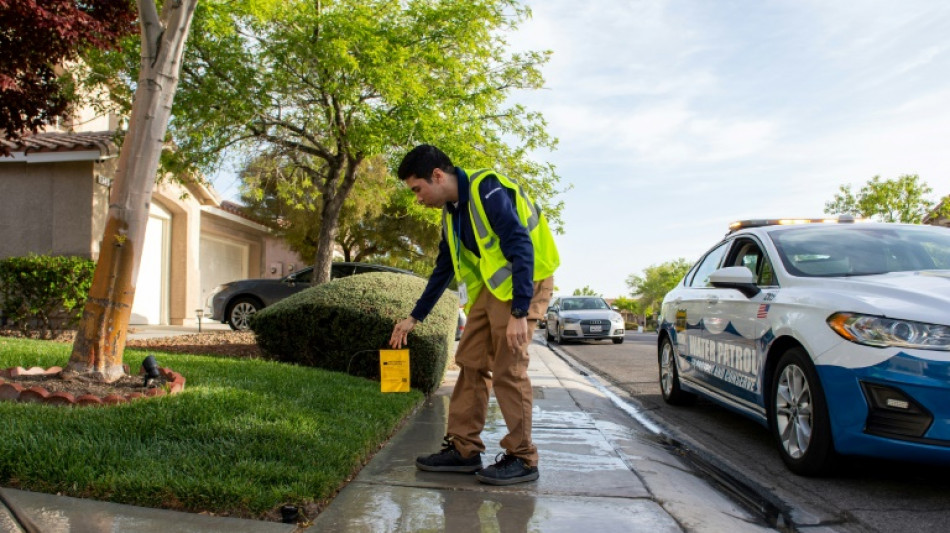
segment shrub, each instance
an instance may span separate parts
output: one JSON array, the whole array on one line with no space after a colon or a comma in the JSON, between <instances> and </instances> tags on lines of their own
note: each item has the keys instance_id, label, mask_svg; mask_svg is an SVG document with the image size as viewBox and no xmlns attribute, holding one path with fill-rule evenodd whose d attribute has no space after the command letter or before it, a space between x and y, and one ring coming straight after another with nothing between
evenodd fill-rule
<instances>
[{"instance_id":1,"label":"shrub","mask_svg":"<svg viewBox=\"0 0 950 533\"><path fill-rule=\"evenodd\" d=\"M13 257L0 260L0 297L5 322L24 330L34 327L48 329L69 327L78 323L91 286L95 267L95 261L78 257L34 255L23 257Z\"/></svg>"},{"instance_id":2,"label":"shrub","mask_svg":"<svg viewBox=\"0 0 950 533\"><path fill-rule=\"evenodd\" d=\"M395 323L407 317L426 284L424 279L409 275L377 272L341 278L300 292L258 312L252 319L250 325L263 352L276 360L343 372L371 379L379 379L378 349L386 349ZM447 291L424 322L417 325L408 338L410 353L410 385L428 394L441 384L446 367L449 347L454 341L454 332L457 326L458 297Z\"/></svg>"}]
</instances>

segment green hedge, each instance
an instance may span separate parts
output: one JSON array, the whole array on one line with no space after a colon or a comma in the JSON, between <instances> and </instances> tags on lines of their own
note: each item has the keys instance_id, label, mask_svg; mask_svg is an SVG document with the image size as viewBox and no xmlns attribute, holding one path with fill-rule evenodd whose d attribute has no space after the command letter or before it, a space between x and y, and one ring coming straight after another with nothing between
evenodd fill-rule
<instances>
[{"instance_id":1,"label":"green hedge","mask_svg":"<svg viewBox=\"0 0 950 533\"><path fill-rule=\"evenodd\" d=\"M4 321L7 325L23 329L38 327L44 329L70 328L79 322L88 293L92 283L95 266L95 261L78 257L34 255L23 257L13 257L0 260L0 297Z\"/></svg>"},{"instance_id":2,"label":"green hedge","mask_svg":"<svg viewBox=\"0 0 950 533\"><path fill-rule=\"evenodd\" d=\"M250 327L255 332L258 345L267 356L277 360L342 372L371 379L380 379L378 349L387 349L394 325L408 316L427 283L424 279L409 275L389 273L369 273L338 279L298 293L258 312L251 320ZM449 347L453 345L458 316L458 297L447 291L427 318L410 333L407 346L410 351L410 385L428 394L441 384L447 364Z\"/></svg>"}]
</instances>

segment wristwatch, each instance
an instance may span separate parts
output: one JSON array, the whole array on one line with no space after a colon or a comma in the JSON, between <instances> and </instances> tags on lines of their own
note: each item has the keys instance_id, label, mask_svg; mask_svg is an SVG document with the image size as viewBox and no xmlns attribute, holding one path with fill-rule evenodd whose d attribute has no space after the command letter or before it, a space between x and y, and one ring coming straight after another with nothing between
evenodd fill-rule
<instances>
[{"instance_id":1,"label":"wristwatch","mask_svg":"<svg viewBox=\"0 0 950 533\"><path fill-rule=\"evenodd\" d=\"M528 311L524 309L512 308L511 311L511 315L516 318L523 318L527 317L528 313Z\"/></svg>"}]
</instances>

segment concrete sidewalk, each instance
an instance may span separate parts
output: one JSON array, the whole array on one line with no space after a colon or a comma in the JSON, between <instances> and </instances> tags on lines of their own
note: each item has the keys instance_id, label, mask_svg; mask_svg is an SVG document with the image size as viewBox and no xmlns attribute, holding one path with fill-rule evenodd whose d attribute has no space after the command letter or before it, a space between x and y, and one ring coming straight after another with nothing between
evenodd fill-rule
<instances>
[{"instance_id":1,"label":"concrete sidewalk","mask_svg":"<svg viewBox=\"0 0 950 533\"><path fill-rule=\"evenodd\" d=\"M446 382L313 522L306 532L414 532L418 531L475 532L489 531L590 532L603 533L636 531L745 532L769 530L762 520L734 503L662 446L648 420L636 421L635 407L625 406L594 381L578 372L535 338L529 370L535 393L533 435L540 452L540 480L507 487L482 485L472 475L423 472L414 467L415 456L439 451L445 429L448 400L455 374L450 372ZM71 533L126 532L300 532L295 525L213 517L3 489L3 495L38 531ZM483 439L490 448L482 463L492 464L498 443L506 432L503 419L493 399ZM0 503L0 531L20 531L11 512Z\"/></svg>"},{"instance_id":2,"label":"concrete sidewalk","mask_svg":"<svg viewBox=\"0 0 950 533\"><path fill-rule=\"evenodd\" d=\"M190 326L148 325L131 325L127 334L127 339L148 339L190 334L207 333L220 333L233 331L229 325L221 322L206 320L202 320L200 333L198 325Z\"/></svg>"},{"instance_id":3,"label":"concrete sidewalk","mask_svg":"<svg viewBox=\"0 0 950 533\"><path fill-rule=\"evenodd\" d=\"M453 374L433 397L317 518L307 532L412 532L417 531L476 532L489 531L590 532L603 533L641 531L743 532L768 530L762 521L736 505L665 449L652 431L634 420L627 411L616 405L597 383L578 373L538 340L530 348L532 358L529 371L535 393L533 435L540 452L540 480L502 488L481 484L472 475L423 472L414 467L415 456L438 451L444 434ZM493 398L483 439L490 451L482 457L486 467L502 449L492 449L506 433L504 422Z\"/></svg>"}]
</instances>

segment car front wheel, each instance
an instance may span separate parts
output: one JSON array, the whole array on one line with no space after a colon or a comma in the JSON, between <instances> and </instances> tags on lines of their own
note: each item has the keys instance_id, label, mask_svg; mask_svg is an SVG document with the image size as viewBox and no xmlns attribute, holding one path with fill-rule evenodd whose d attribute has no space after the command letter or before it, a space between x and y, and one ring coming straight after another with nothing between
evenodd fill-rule
<instances>
[{"instance_id":1,"label":"car front wheel","mask_svg":"<svg viewBox=\"0 0 950 533\"><path fill-rule=\"evenodd\" d=\"M229 326L234 330L245 330L249 329L249 322L251 317L258 311L263 308L262 304L254 298L242 297L237 299L228 307L227 317Z\"/></svg>"},{"instance_id":2,"label":"car front wheel","mask_svg":"<svg viewBox=\"0 0 950 533\"><path fill-rule=\"evenodd\" d=\"M624 340L623 336L618 338L613 338L612 340L614 344L622 344Z\"/></svg>"},{"instance_id":3,"label":"car front wheel","mask_svg":"<svg viewBox=\"0 0 950 533\"><path fill-rule=\"evenodd\" d=\"M687 405L695 401L695 396L691 393L686 392L681 389L675 357L675 352L670 338L665 338L660 347L658 355L659 369L659 378L662 396L665 402L671 405Z\"/></svg>"},{"instance_id":4,"label":"car front wheel","mask_svg":"<svg viewBox=\"0 0 950 533\"><path fill-rule=\"evenodd\" d=\"M783 460L789 469L797 474L807 476L819 476L829 472L834 459L834 451L829 418L822 388L809 357L803 349L795 347L785 352L780 359L773 375L770 393L769 425Z\"/></svg>"}]
</instances>

